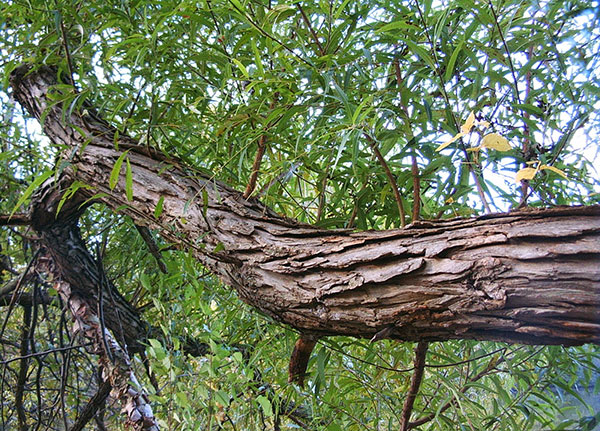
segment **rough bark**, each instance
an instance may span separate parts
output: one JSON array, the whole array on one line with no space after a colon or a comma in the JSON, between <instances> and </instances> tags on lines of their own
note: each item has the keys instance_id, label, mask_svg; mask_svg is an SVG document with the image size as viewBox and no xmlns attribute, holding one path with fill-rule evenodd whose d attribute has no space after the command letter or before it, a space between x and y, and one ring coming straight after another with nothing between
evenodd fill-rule
<instances>
[{"instance_id":1,"label":"rough bark","mask_svg":"<svg viewBox=\"0 0 600 431\"><path fill-rule=\"evenodd\" d=\"M43 119L43 129L52 141L69 149L62 157L71 165L64 171L70 180L78 179L94 187L85 194L106 193L100 200L132 217L136 223L153 228L170 241L192 251L199 260L235 289L242 299L267 314L305 332L320 335L340 334L361 337L432 341L461 338L542 344L567 344L600 343L600 208L596 206L509 213L462 220L419 222L405 229L376 232L327 231L281 217L254 199L245 200L242 194L203 174L146 147L139 146L130 136L115 136L115 130L95 115L92 108L64 115L60 105L49 106L45 95L56 82L56 71L43 67L33 70L28 66L16 69L10 78L15 97L34 116ZM127 151L133 174L133 201L126 200L124 174L114 190L109 189L109 176L114 164L123 151ZM164 208L157 218L153 216L160 199Z\"/></svg>"},{"instance_id":2,"label":"rough bark","mask_svg":"<svg viewBox=\"0 0 600 431\"><path fill-rule=\"evenodd\" d=\"M138 314L107 279L100 265L88 252L79 232L78 219L85 206L81 199L69 199L57 215L56 206L60 198L61 182L57 184L48 184L37 192L32 201L32 222L42 245L51 257L43 263L45 272L59 275L53 286L68 307L74 320L73 331L91 342L90 352L98 355L103 381L109 385L112 396L120 401L127 425L135 430L155 431L159 429L147 396L135 377L128 350L132 352L139 351L146 338L148 327Z\"/></svg>"}]
</instances>

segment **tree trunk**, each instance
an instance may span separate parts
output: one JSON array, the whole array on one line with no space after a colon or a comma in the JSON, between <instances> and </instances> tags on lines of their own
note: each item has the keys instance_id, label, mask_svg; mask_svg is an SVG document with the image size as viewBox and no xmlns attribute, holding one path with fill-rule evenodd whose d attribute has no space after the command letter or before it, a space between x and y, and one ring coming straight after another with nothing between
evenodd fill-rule
<instances>
[{"instance_id":1,"label":"tree trunk","mask_svg":"<svg viewBox=\"0 0 600 431\"><path fill-rule=\"evenodd\" d=\"M16 99L37 119L43 118L43 129L52 141L69 149L62 156L71 166L63 171L69 180L83 181L94 189L81 191L87 197L103 192L99 200L133 218L136 223L158 230L164 238L190 251L226 283L234 287L242 299L263 312L302 331L316 335L346 335L379 339L419 340L476 339L541 344L567 344L600 343L600 207L568 207L484 216L470 219L415 223L406 229L362 232L323 230L279 216L255 199L245 200L241 193L150 148L137 145L131 137L115 135L115 129L96 116L90 106L81 112L63 113L60 105L49 106L46 95L57 81L54 69L23 66L12 72L11 83ZM126 150L133 178L133 200L127 200L124 172L112 191L108 181L116 159Z\"/></svg>"}]
</instances>

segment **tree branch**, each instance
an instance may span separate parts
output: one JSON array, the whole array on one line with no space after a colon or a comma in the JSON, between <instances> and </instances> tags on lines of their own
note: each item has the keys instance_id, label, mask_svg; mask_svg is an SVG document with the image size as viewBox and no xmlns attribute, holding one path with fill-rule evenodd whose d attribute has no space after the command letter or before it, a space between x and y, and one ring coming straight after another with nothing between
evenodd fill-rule
<instances>
[{"instance_id":1,"label":"tree branch","mask_svg":"<svg viewBox=\"0 0 600 431\"><path fill-rule=\"evenodd\" d=\"M95 416L98 411L104 404L111 390L111 384L104 380L100 385L97 391L88 402L82 411L76 422L72 426L69 431L82 431L89 421Z\"/></svg>"},{"instance_id":2,"label":"tree branch","mask_svg":"<svg viewBox=\"0 0 600 431\"><path fill-rule=\"evenodd\" d=\"M415 350L414 371L411 380L410 387L405 400L401 414L400 431L407 431L409 427L410 416L413 408L414 402L419 391L419 388L423 377L425 365L426 355L428 348L428 342L419 342L416 347Z\"/></svg>"},{"instance_id":3,"label":"tree branch","mask_svg":"<svg viewBox=\"0 0 600 431\"><path fill-rule=\"evenodd\" d=\"M0 226L22 226L31 224L31 220L28 214L17 213L12 215L0 215Z\"/></svg>"},{"instance_id":4,"label":"tree branch","mask_svg":"<svg viewBox=\"0 0 600 431\"><path fill-rule=\"evenodd\" d=\"M255 199L244 199L242 194L200 172L192 172L171 158L166 170L160 154L149 153L127 136L119 136L119 151L115 151L113 128L93 114L91 106L82 113L75 112L63 122L60 104L49 107L44 96L56 80L55 71L44 66L29 74L29 67L19 67L10 78L16 99L38 119L45 110L44 131L54 142L68 148L84 148L71 163L75 169L65 169L65 181L76 179L94 187L93 193L103 193L102 202L132 217L136 222L157 230L169 241L189 250L200 262L237 290L240 298L265 313L302 331L322 335L345 335L370 338L379 333L393 339L423 341L458 339L494 340L538 344L579 344L600 341L600 268L596 263L600 257L600 206L529 211L436 222L414 221L409 229L361 232L323 230L282 217ZM111 190L108 180L115 162L126 148L132 169L134 200L127 201L124 178ZM45 192L45 208L51 208L61 195ZM55 210L33 220L56 219ZM160 199L164 209L158 218L153 215ZM64 260L64 270L74 263Z\"/></svg>"},{"instance_id":5,"label":"tree branch","mask_svg":"<svg viewBox=\"0 0 600 431\"><path fill-rule=\"evenodd\" d=\"M406 224L406 217L404 208L398 186L396 180L389 167L385 159L379 150L377 144L371 136L365 133L364 135L367 140L377 159L384 170L385 173L395 198L399 213L401 227L404 228Z\"/></svg>"}]
</instances>

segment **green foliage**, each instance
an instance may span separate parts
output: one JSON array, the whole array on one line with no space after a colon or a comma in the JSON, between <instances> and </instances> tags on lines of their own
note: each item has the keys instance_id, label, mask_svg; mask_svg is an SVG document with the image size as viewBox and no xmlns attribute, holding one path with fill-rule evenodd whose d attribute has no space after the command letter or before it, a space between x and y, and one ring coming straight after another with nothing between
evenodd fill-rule
<instances>
[{"instance_id":1,"label":"green foliage","mask_svg":"<svg viewBox=\"0 0 600 431\"><path fill-rule=\"evenodd\" d=\"M223 0L200 2L185 1L13 0L0 4L1 99L0 213L9 214L22 207L38 184L69 162L53 163L60 149L43 138L33 120L25 119L8 98L8 75L23 61L57 66L64 77L72 74L78 93L69 84L56 87L51 99L73 111L92 103L109 122L142 143L243 190L248 181L259 141L267 142L255 194L280 213L328 228L384 229L401 226L393 190L366 137L372 136L396 180L405 209L415 205L412 157L416 159L420 183L421 216L426 219L470 215L484 210L483 197L494 211L519 205L521 188L514 175L527 166L536 171L530 180L532 206L599 203L599 178L592 162L598 159L600 29L598 1L483 1L402 2L389 0L310 2ZM376 343L340 337L321 341L312 356L306 390L288 384L286 370L296 334L249 309L186 254L159 243L168 273L162 274L131 222L94 206L81 221L86 241L99 244L110 280L163 331L148 342L147 355L156 384L150 396L164 429L292 429L302 426L283 414L292 402L308 410L308 429L329 430L397 429L405 395L410 383L413 346L384 341ZM598 422L597 412L584 404L600 390L598 347L578 348L507 346L500 343L451 341L432 345L412 420L432 415L422 430L489 429L495 430L590 429ZM82 349L71 354L53 354L29 365L40 374L45 398L41 403L33 392L27 395L28 407L39 404L43 423L69 422L82 407L77 395L92 393L95 363ZM31 234L19 228L0 230L0 254L8 256L13 272L21 272L32 257ZM37 351L69 345L57 308L48 307L35 332ZM125 164L126 199L133 200L132 164L125 150L114 164L108 187L115 188ZM438 153L435 149L459 133L470 112L490 125L485 130L475 127ZM18 340L23 319L20 309L8 316L1 340ZM192 337L209 345L209 354L195 358L184 351L183 338ZM5 388L14 388L19 362L3 363ZM13 407L2 407L2 427L16 427ZM116 430L121 420L116 406L104 420ZM3 343L2 359L19 356L17 347ZM3 389L3 406L11 406L15 394ZM164 210L162 197L153 213L158 219ZM15 275L2 267L1 282ZM135 362L139 375L145 375L143 364ZM51 408L60 404L63 418ZM148 376L143 386L153 388ZM67 375L61 390L60 375Z\"/></svg>"}]
</instances>

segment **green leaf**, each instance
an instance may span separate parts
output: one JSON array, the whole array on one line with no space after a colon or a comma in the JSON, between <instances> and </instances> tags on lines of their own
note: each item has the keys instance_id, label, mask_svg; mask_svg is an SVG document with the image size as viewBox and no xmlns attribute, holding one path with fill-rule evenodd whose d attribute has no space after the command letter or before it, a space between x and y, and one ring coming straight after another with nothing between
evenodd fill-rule
<instances>
[{"instance_id":1,"label":"green leaf","mask_svg":"<svg viewBox=\"0 0 600 431\"><path fill-rule=\"evenodd\" d=\"M51 176L53 175L54 171L52 170L45 170L41 175L36 177L33 182L29 185L23 194L19 199L14 207L11 212L9 218L13 216L16 211L32 194L39 186Z\"/></svg>"},{"instance_id":2,"label":"green leaf","mask_svg":"<svg viewBox=\"0 0 600 431\"><path fill-rule=\"evenodd\" d=\"M414 41L406 39L405 42L409 47L411 51L419 57L432 69L436 68L435 64L430 54L426 50L415 43Z\"/></svg>"},{"instance_id":3,"label":"green leaf","mask_svg":"<svg viewBox=\"0 0 600 431\"><path fill-rule=\"evenodd\" d=\"M64 193L57 207L56 214L58 215L61 209L65 202L69 199L81 188L91 189L92 187L80 181L74 181Z\"/></svg>"},{"instance_id":4,"label":"green leaf","mask_svg":"<svg viewBox=\"0 0 600 431\"><path fill-rule=\"evenodd\" d=\"M391 32L395 32L398 30L419 30L419 28L411 24L410 24L403 20L400 20L384 25L375 31L375 33Z\"/></svg>"},{"instance_id":5,"label":"green leaf","mask_svg":"<svg viewBox=\"0 0 600 431\"><path fill-rule=\"evenodd\" d=\"M448 62L448 64L445 71L444 78L444 82L445 82L449 81L453 74L455 65L456 62L459 54L464 44L464 42L460 42L456 48L454 50Z\"/></svg>"},{"instance_id":6,"label":"green leaf","mask_svg":"<svg viewBox=\"0 0 600 431\"><path fill-rule=\"evenodd\" d=\"M232 60L238 67L244 76L244 77L248 79L250 77L248 72L246 68L239 60L232 58Z\"/></svg>"},{"instance_id":7,"label":"green leaf","mask_svg":"<svg viewBox=\"0 0 600 431\"><path fill-rule=\"evenodd\" d=\"M109 180L109 186L112 191L116 186L118 182L119 177L122 164L129 150L127 150L121 154L115 163L111 172Z\"/></svg>"},{"instance_id":8,"label":"green leaf","mask_svg":"<svg viewBox=\"0 0 600 431\"><path fill-rule=\"evenodd\" d=\"M208 208L208 194L205 188L203 188L202 191L203 209L202 207L203 216L206 217Z\"/></svg>"},{"instance_id":9,"label":"green leaf","mask_svg":"<svg viewBox=\"0 0 600 431\"><path fill-rule=\"evenodd\" d=\"M157 220L159 218L163 211L164 200L164 196L160 196L154 211L154 216Z\"/></svg>"},{"instance_id":10,"label":"green leaf","mask_svg":"<svg viewBox=\"0 0 600 431\"><path fill-rule=\"evenodd\" d=\"M273 412L272 405L269 399L263 395L259 395L256 399L259 404L264 412L265 416L269 417L273 416Z\"/></svg>"}]
</instances>

